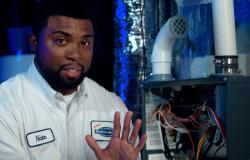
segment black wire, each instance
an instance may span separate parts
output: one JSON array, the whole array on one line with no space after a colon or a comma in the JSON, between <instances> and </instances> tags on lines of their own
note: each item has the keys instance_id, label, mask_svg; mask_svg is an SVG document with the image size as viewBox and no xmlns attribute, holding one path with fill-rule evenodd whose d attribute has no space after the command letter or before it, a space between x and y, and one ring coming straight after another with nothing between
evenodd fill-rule
<instances>
[{"instance_id":1,"label":"black wire","mask_svg":"<svg viewBox=\"0 0 250 160\"><path fill-rule=\"evenodd\" d=\"M226 142L225 142L220 146L218 147L214 153L213 157L217 156L216 155L219 151L221 149L226 145Z\"/></svg>"}]
</instances>

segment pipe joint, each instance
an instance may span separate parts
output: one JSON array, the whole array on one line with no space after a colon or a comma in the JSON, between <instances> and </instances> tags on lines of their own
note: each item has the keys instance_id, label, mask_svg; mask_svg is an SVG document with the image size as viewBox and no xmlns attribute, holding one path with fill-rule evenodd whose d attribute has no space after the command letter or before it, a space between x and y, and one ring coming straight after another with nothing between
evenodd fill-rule
<instances>
[{"instance_id":1,"label":"pipe joint","mask_svg":"<svg viewBox=\"0 0 250 160\"><path fill-rule=\"evenodd\" d=\"M238 57L237 55L235 56L215 56L214 65L215 63L215 74L224 75L229 75L240 74L240 72L238 68L239 64L238 66Z\"/></svg>"}]
</instances>

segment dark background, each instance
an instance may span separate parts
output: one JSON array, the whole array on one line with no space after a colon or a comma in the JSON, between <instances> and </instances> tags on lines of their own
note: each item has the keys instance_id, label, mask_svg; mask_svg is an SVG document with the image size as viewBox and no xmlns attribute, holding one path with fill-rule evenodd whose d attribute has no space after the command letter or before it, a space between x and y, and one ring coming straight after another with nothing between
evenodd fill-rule
<instances>
[{"instance_id":1,"label":"dark background","mask_svg":"<svg viewBox=\"0 0 250 160\"><path fill-rule=\"evenodd\" d=\"M95 13L95 22L94 26L95 30L95 39L94 52L92 64L91 68L88 74L88 76L96 81L103 86L109 90L113 91L113 75L114 53L114 38L113 31L114 25L113 19L114 15L113 2L112 0L98 1L100 0L91 0L96 4L94 9ZM0 0L0 56L11 54L16 54L11 52L8 46L8 42L7 29L10 27L27 27L31 26L32 15L35 3L35 0ZM23 51L27 54L31 54L31 51ZM60 4L57 5L60 6Z\"/></svg>"}]
</instances>

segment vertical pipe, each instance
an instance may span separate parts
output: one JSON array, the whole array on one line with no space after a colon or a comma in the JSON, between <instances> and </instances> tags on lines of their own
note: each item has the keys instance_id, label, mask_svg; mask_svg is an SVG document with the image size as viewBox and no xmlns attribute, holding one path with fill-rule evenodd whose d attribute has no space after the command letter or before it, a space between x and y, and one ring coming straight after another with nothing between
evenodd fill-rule
<instances>
[{"instance_id":1,"label":"vertical pipe","mask_svg":"<svg viewBox=\"0 0 250 160\"><path fill-rule=\"evenodd\" d=\"M234 4L233 0L213 0L212 4L213 12L213 16L214 34L215 48L215 52L216 56L235 56L237 51L236 46L235 22L234 13Z\"/></svg>"}]
</instances>

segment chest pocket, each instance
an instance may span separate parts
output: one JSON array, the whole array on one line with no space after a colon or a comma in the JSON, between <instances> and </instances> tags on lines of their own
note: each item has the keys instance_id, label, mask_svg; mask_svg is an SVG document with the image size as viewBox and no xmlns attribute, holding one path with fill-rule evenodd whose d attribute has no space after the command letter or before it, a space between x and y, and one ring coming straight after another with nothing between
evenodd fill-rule
<instances>
[{"instance_id":1,"label":"chest pocket","mask_svg":"<svg viewBox=\"0 0 250 160\"><path fill-rule=\"evenodd\" d=\"M55 160L61 160L62 158L62 156L59 150L55 148L56 147L50 144L46 144L44 145L39 146L32 148L30 148L31 156L32 160L50 160L48 159Z\"/></svg>"}]
</instances>

